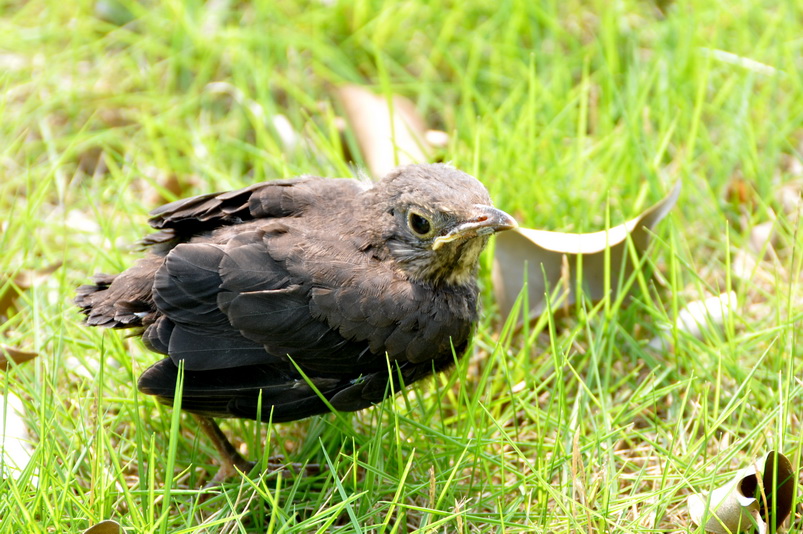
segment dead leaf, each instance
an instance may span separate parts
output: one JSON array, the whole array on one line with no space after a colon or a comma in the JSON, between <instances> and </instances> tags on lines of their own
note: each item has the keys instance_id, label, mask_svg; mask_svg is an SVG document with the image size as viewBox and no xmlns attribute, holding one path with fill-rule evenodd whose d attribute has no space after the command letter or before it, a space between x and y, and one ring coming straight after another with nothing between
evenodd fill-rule
<instances>
[{"instance_id":1,"label":"dead leaf","mask_svg":"<svg viewBox=\"0 0 803 534\"><path fill-rule=\"evenodd\" d=\"M748 244L752 252L757 255L765 255L769 253L773 253L773 241L776 239L775 222L769 221L755 225L751 230Z\"/></svg>"},{"instance_id":2,"label":"dead leaf","mask_svg":"<svg viewBox=\"0 0 803 534\"><path fill-rule=\"evenodd\" d=\"M293 152L302 142L301 136L296 132L289 119L284 114L276 114L271 117L272 125L278 136L284 149L289 152Z\"/></svg>"},{"instance_id":3,"label":"dead leaf","mask_svg":"<svg viewBox=\"0 0 803 534\"><path fill-rule=\"evenodd\" d=\"M449 137L447 133L443 131L437 130L427 130L425 133L425 138L428 144L433 147L438 148L444 148L448 145L449 141Z\"/></svg>"},{"instance_id":4,"label":"dead leaf","mask_svg":"<svg viewBox=\"0 0 803 534\"><path fill-rule=\"evenodd\" d=\"M428 129L423 118L418 113L413 102L395 94L389 103L387 96L375 94L362 87L355 85L346 85L337 89L337 95L344 109L348 122L353 130L363 157L369 170L374 177L384 176L390 169L399 165L430 162L432 146L428 140ZM438 138L437 133L434 137L439 143L444 143L442 136ZM433 138L433 134L429 134L429 139Z\"/></svg>"},{"instance_id":5,"label":"dead leaf","mask_svg":"<svg viewBox=\"0 0 803 534\"><path fill-rule=\"evenodd\" d=\"M675 324L675 329L700 339L704 331L713 326L723 326L729 315L737 307L737 297L735 292L731 291L720 295L690 302L679 311ZM656 336L649 342L649 346L654 349L663 351L668 349L671 342L672 332L672 327L668 325L662 325L660 334Z\"/></svg>"},{"instance_id":6,"label":"dead leaf","mask_svg":"<svg viewBox=\"0 0 803 534\"><path fill-rule=\"evenodd\" d=\"M9 366L11 360L16 364L20 364L33 359L37 357L39 353L23 351L0 343L0 370L5 371Z\"/></svg>"},{"instance_id":7,"label":"dead leaf","mask_svg":"<svg viewBox=\"0 0 803 534\"><path fill-rule=\"evenodd\" d=\"M112 520L105 520L96 524L85 530L83 534L121 534L122 530L120 524Z\"/></svg>"},{"instance_id":8,"label":"dead leaf","mask_svg":"<svg viewBox=\"0 0 803 534\"><path fill-rule=\"evenodd\" d=\"M0 395L0 453L2 457L0 461L0 476L10 476L16 479L22 471L26 468L32 457L32 449L26 424L23 418L24 408L21 400L11 392L7 392L5 396Z\"/></svg>"},{"instance_id":9,"label":"dead leaf","mask_svg":"<svg viewBox=\"0 0 803 534\"><path fill-rule=\"evenodd\" d=\"M773 76L786 73L772 66L759 62L750 58L738 55L724 50L701 47L699 50L703 55L726 64L734 65L761 75Z\"/></svg>"},{"instance_id":10,"label":"dead leaf","mask_svg":"<svg viewBox=\"0 0 803 534\"><path fill-rule=\"evenodd\" d=\"M183 179L173 173L159 173L158 177L151 183L144 184L145 192L146 205L157 206L170 202L188 195L189 190L197 183L192 176Z\"/></svg>"},{"instance_id":11,"label":"dead leaf","mask_svg":"<svg viewBox=\"0 0 803 534\"><path fill-rule=\"evenodd\" d=\"M734 208L748 212L753 211L759 199L754 184L739 174L732 176L725 190L726 199Z\"/></svg>"},{"instance_id":12,"label":"dead leaf","mask_svg":"<svg viewBox=\"0 0 803 534\"><path fill-rule=\"evenodd\" d=\"M97 18L105 22L118 26L123 26L133 21L135 17L124 2L117 0L97 0L94 5L94 13Z\"/></svg>"},{"instance_id":13,"label":"dead leaf","mask_svg":"<svg viewBox=\"0 0 803 534\"><path fill-rule=\"evenodd\" d=\"M522 289L525 272L528 286L529 315L531 319L540 315L546 308L545 292L556 292L559 300L564 298L567 305L575 302L577 260L582 256L582 289L594 300L601 300L605 295L605 277L606 249L610 250L610 289L615 293L620 281L620 273L626 279L632 272L633 267L629 257L627 239L631 239L638 254L644 253L650 241L650 231L670 210L677 201L681 188L679 181L667 196L637 217L606 231L578 234L520 228L497 234L492 277L496 297L501 313L506 317L510 312ZM622 274L622 263L626 261L626 267Z\"/></svg>"},{"instance_id":14,"label":"dead leaf","mask_svg":"<svg viewBox=\"0 0 803 534\"><path fill-rule=\"evenodd\" d=\"M23 292L40 283L48 276L57 270L62 264L60 261L44 268L36 270L26 270L20 271L12 276L5 276L0 273L0 315L8 315L9 310L16 310L16 301Z\"/></svg>"},{"instance_id":15,"label":"dead leaf","mask_svg":"<svg viewBox=\"0 0 803 534\"><path fill-rule=\"evenodd\" d=\"M20 71L30 67L31 61L24 55L20 54L3 52L4 53L0 53L0 69L7 72L11 72Z\"/></svg>"},{"instance_id":16,"label":"dead leaf","mask_svg":"<svg viewBox=\"0 0 803 534\"><path fill-rule=\"evenodd\" d=\"M102 146L95 145L87 148L78 155L78 167L82 172L88 176L100 176L108 173L108 166L106 162L106 157Z\"/></svg>"},{"instance_id":17,"label":"dead leaf","mask_svg":"<svg viewBox=\"0 0 803 534\"><path fill-rule=\"evenodd\" d=\"M709 492L690 495L687 499L691 520L698 525L703 525L706 531L718 534L733 534L750 530L755 526L760 534L774 532L780 528L789 515L792 509L796 477L790 461L782 454L772 450L757 463L736 472L734 477L726 484Z\"/></svg>"},{"instance_id":18,"label":"dead leaf","mask_svg":"<svg viewBox=\"0 0 803 534\"><path fill-rule=\"evenodd\" d=\"M21 287L16 278L11 280L7 279L0 281L0 315L8 315L9 310L15 310L15 300L23 293L21 292L28 288Z\"/></svg>"},{"instance_id":19,"label":"dead leaf","mask_svg":"<svg viewBox=\"0 0 803 534\"><path fill-rule=\"evenodd\" d=\"M775 194L776 199L782 209L782 213L786 215L791 220L796 220L803 203L803 183L799 180L793 180L782 185ZM803 163L798 159L794 159L797 174L803 174Z\"/></svg>"}]
</instances>

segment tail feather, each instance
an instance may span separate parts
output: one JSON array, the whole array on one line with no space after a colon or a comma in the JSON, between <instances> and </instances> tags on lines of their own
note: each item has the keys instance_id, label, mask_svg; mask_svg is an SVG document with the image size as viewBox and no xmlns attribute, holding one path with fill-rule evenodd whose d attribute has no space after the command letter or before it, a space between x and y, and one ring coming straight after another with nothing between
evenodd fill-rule
<instances>
[{"instance_id":1,"label":"tail feather","mask_svg":"<svg viewBox=\"0 0 803 534\"><path fill-rule=\"evenodd\" d=\"M78 288L74 302L86 316L86 325L113 328L133 328L146 326L156 320L156 308L153 301L152 290L154 274L163 261L163 257L151 256L142 260L130 269L118 275L97 274L93 278L93 284L84 285Z\"/></svg>"}]
</instances>

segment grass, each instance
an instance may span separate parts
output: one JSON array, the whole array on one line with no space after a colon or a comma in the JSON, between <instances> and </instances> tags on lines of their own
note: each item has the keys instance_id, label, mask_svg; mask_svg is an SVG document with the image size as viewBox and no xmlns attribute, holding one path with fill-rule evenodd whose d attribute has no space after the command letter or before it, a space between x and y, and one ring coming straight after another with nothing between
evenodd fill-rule
<instances>
[{"instance_id":1,"label":"grass","mask_svg":"<svg viewBox=\"0 0 803 534\"><path fill-rule=\"evenodd\" d=\"M803 46L800 3L789 1L478 2L470 0L442 7L426 2L251 2L193 0L64 2L0 1L0 274L7 278L61 264L22 293L0 324L1 343L40 353L38 359L3 373L2 387L22 398L34 453L21 476L0 480L0 532L79 532L104 519L115 519L131 532L701 532L688 519L685 496L723 483L731 472L773 449L783 451L799 470L802 455L803 363L797 337L803 311L798 213L803 160ZM194 422L136 392L136 376L156 359L136 339L84 327L70 302L75 288L96 271L118 272L140 257L131 245L146 232L146 212L167 199L299 174L346 175L360 157L350 136L342 141L333 120L339 111L330 89L347 81L410 97L430 124L451 134L441 156L482 179L498 205L529 227L578 232L595 231L633 216L663 196L677 179L684 187L678 206L660 226L648 261L659 281L625 299L580 303L567 314L549 314L524 331L502 322L493 303L487 253L482 268L484 311L471 354L454 370L368 411L274 426L235 421L223 425L255 459L277 454L326 466L321 477L257 477L229 483L203 503L196 488L215 470L210 443L196 437ZM673 349L654 352L647 341L688 302L728 290L737 291L738 307L721 328L705 329L700 339L673 330ZM765 222L773 224L773 247L746 280L738 276L738 256ZM270 118L281 113L310 143L284 147Z\"/></svg>"}]
</instances>

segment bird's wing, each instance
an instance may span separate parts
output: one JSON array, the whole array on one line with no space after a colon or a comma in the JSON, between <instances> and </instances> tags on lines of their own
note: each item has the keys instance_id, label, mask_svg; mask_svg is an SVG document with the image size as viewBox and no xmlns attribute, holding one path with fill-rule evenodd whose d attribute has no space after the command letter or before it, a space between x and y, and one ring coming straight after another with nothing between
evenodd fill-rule
<instances>
[{"instance_id":1,"label":"bird's wing","mask_svg":"<svg viewBox=\"0 0 803 534\"><path fill-rule=\"evenodd\" d=\"M311 206L316 206L327 199L351 196L363 190L364 186L360 182L350 179L339 179L335 180L309 176L258 183L241 189L227 192L206 194L176 201L157 208L151 212L149 222L151 226L164 232L183 239L224 226L260 219L298 216L302 214Z\"/></svg>"},{"instance_id":2,"label":"bird's wing","mask_svg":"<svg viewBox=\"0 0 803 534\"><path fill-rule=\"evenodd\" d=\"M243 232L224 244L206 243L180 243L167 256L154 281L154 301L162 316L143 333L143 339L153 349L169 356L148 369L140 378L139 389L169 403L173 399L179 362L183 361L185 370L182 409L206 415L257 418L260 404L265 407L260 417L277 421L292 420L328 411L328 407L308 384L308 379L336 409L344 411L361 409L384 398L389 378L384 352L380 356L371 351L371 343L360 335L345 337L339 329L313 315L310 309L310 290L312 279L298 276L286 270L284 262L276 260L270 252L271 233L262 228ZM410 383L432 372L432 364L418 369L411 367L402 371L404 382ZM383 318L376 324L382 328L392 325ZM279 225L272 225L277 235L283 235ZM296 370L296 363L304 372L306 379Z\"/></svg>"},{"instance_id":3,"label":"bird's wing","mask_svg":"<svg viewBox=\"0 0 803 534\"><path fill-rule=\"evenodd\" d=\"M277 260L271 246L277 238L290 234L299 244L305 241L303 233L289 231L281 221L245 228L223 244L199 242L181 243L170 251L153 278L153 300L161 316L143 334L144 341L153 349L169 356L176 363L184 359L185 369L200 371L263 364L288 363L291 358L310 371L345 376L357 375L385 363L376 360L364 336L346 336L310 311L310 291L314 282L311 276L289 272L284 261Z\"/></svg>"}]
</instances>

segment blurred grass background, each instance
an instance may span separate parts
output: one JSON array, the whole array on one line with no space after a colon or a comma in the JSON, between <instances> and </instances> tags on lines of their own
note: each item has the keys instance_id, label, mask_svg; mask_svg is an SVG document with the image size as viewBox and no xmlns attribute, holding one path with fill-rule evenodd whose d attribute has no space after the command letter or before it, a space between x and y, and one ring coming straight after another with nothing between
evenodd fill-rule
<instances>
[{"instance_id":1,"label":"blurred grass background","mask_svg":"<svg viewBox=\"0 0 803 534\"><path fill-rule=\"evenodd\" d=\"M355 2L36 0L0 2L0 286L14 303L0 312L0 343L41 354L38 359L2 373L4 389L22 398L34 453L23 474L0 481L0 532L80 532L102 519L114 519L133 532L696 532L683 503L688 492L709 489L770 449L782 450L800 468L803 361L797 335L803 310L798 225L803 157L803 5L794 1L646 1ZM204 503L196 489L213 469L211 446L194 435L194 423L171 424L171 411L136 393L136 376L156 359L135 340L83 327L71 301L75 288L96 271L118 272L140 257L132 245L146 232L146 212L167 199L301 174L343 176L364 165L352 135L339 133L334 88L349 82L410 98L429 124L451 136L439 156L484 181L498 206L515 215L523 226L574 232L596 231L636 215L681 180L684 188L678 206L661 226L649 261L660 277L651 291L598 307L589 302L522 332L505 329L494 307L486 254L482 272L484 313L473 352L456 370L379 407L342 418L324 417L269 428L239 421L225 425L252 458L275 453L328 466L320 477L262 477L229 483ZM672 350L653 352L646 343L686 302L733 289L740 303L721 329L708 329L700 340L674 331ZM734 269L740 250L751 250L767 222L772 228L771 248L760 240L747 276ZM276 127L275 117L283 114L303 141L288 147ZM17 296L20 273L36 280ZM34 273L60 264L51 275Z\"/></svg>"}]
</instances>

